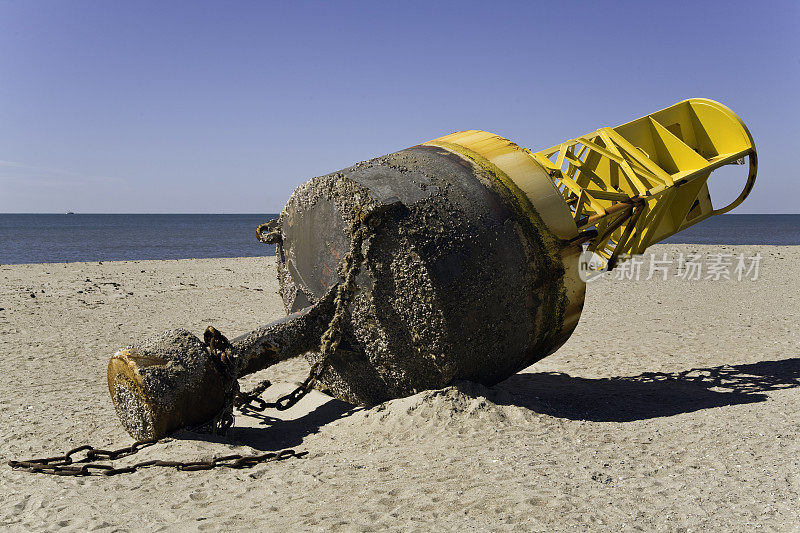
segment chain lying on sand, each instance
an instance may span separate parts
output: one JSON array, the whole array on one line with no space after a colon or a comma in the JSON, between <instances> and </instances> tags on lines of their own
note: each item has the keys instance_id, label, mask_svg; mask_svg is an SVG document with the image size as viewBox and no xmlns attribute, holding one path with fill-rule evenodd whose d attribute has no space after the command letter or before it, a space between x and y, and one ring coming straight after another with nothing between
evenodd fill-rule
<instances>
[{"instance_id":1,"label":"chain lying on sand","mask_svg":"<svg viewBox=\"0 0 800 533\"><path fill-rule=\"evenodd\" d=\"M211 420L194 428L215 433L224 433L233 423L233 407L239 408L242 412L253 411L261 412L268 408L274 408L280 411L286 410L293 406L311 391L327 367L330 355L337 349L342 337L342 328L346 313L356 288L355 278L360 271L363 260L361 249L366 232L367 225L359 221L351 229L351 248L340 266L340 275L345 279L337 288L334 313L320 341L320 358L314 363L306 380L294 390L272 402L266 402L259 396L272 384L267 379L245 394L240 392L235 377L231 377L231 385L225 407ZM184 471L208 470L221 467L237 469L250 468L258 464L294 458L303 458L308 452L296 452L291 449L252 455L231 454L207 461L185 461L149 460L122 467L118 467L93 461L112 461L129 456L157 443L156 438L136 441L132 445L116 450L105 450L86 445L77 447L60 456L7 462L12 468L29 472L65 476L111 476L150 467L169 467ZM233 368L230 351L230 342L213 327L208 327L204 335L205 343L224 373L231 374ZM72 456L81 452L86 452L84 458L76 460ZM257 236L261 239L262 224L257 231ZM271 227L272 232L278 231Z\"/></svg>"},{"instance_id":2,"label":"chain lying on sand","mask_svg":"<svg viewBox=\"0 0 800 533\"><path fill-rule=\"evenodd\" d=\"M208 470L221 467L236 469L250 468L258 464L292 458L301 458L309 452L296 452L291 449L252 455L231 454L206 461L181 461L149 460L122 467L118 467L93 461L111 461L135 454L142 449L157 443L155 439L136 441L130 446L116 450L105 450L86 445L72 449L62 456L20 461L9 461L8 463L12 468L25 471L63 476L89 476L96 475L111 476L124 473L132 473L142 468L155 467L168 467L183 471ZM85 450L86 454L82 459L75 460L72 456Z\"/></svg>"}]
</instances>

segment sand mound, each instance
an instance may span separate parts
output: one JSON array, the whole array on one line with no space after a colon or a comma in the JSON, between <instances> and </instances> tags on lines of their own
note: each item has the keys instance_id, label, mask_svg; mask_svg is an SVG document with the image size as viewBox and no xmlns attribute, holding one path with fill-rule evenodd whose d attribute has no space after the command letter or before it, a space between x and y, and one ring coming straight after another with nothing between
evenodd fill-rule
<instances>
[{"instance_id":1,"label":"sand mound","mask_svg":"<svg viewBox=\"0 0 800 533\"><path fill-rule=\"evenodd\" d=\"M432 433L485 431L485 428L535 423L542 421L545 417L538 415L529 409L506 405L512 403L512 398L508 393L495 391L477 383L460 381L451 386L443 389L426 391L404 398L388 401L368 409L358 411L338 424L341 428L349 431L357 427L367 428L371 431L403 432L410 438L424 438Z\"/></svg>"}]
</instances>

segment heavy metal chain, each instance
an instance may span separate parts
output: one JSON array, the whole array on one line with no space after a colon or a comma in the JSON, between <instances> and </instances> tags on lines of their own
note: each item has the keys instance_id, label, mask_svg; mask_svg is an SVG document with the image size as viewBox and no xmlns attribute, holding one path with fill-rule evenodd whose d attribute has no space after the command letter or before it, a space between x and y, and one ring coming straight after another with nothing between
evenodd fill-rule
<instances>
[{"instance_id":1,"label":"heavy metal chain","mask_svg":"<svg viewBox=\"0 0 800 533\"><path fill-rule=\"evenodd\" d=\"M296 452L290 449L253 455L232 454L207 461L179 461L149 460L122 467L117 467L92 461L112 461L135 454L142 449L157 443L157 439L139 440L130 446L115 450L105 450L86 445L72 449L62 456L7 462L12 468L25 471L63 476L89 476L96 475L111 476L124 473L132 473L142 468L153 467L170 467L182 471L208 470L221 467L236 469L250 468L258 464L292 458L302 458L308 452ZM85 451L85 457L75 460L72 456Z\"/></svg>"},{"instance_id":2,"label":"heavy metal chain","mask_svg":"<svg viewBox=\"0 0 800 533\"><path fill-rule=\"evenodd\" d=\"M282 411L289 409L297 403L312 390L326 368L331 354L336 351L342 336L342 326L346 317L346 313L356 289L355 277L359 274L364 258L361 248L369 225L357 221L351 229L351 246L340 266L340 275L345 279L337 288L337 292L334 303L334 313L320 341L320 358L313 364L309 374L303 383L291 392L281 397L274 402L266 402L259 396L271 385L268 380L263 381L250 391L245 393L239 392L234 401L234 406L244 412L249 411L261 412L269 408L273 408Z\"/></svg>"},{"instance_id":3,"label":"heavy metal chain","mask_svg":"<svg viewBox=\"0 0 800 533\"><path fill-rule=\"evenodd\" d=\"M243 411L263 411L269 407L282 411L293 406L311 391L327 367L330 355L337 349L342 337L342 328L346 313L356 288L355 278L359 273L364 259L361 249L368 225L359 221L351 228L351 248L340 266L340 275L345 279L337 288L334 313L320 341L320 358L314 363L306 380L294 390L273 402L267 402L259 397L271 384L267 379L247 393L240 392L235 378L230 380L232 384L226 404L219 414L202 427L216 432L223 432L233 424L232 409L236 407ZM155 467L170 467L184 471L207 470L221 467L237 469L248 468L262 463L304 457L308 452L296 452L290 449L253 455L232 454L206 461L178 461L150 460L123 467L118 467L93 461L112 461L132 455L144 448L157 443L156 439L139 440L129 446L116 450L105 450L86 445L75 448L60 456L7 462L12 468L30 472L66 476L114 475L134 472L142 468ZM225 372L229 372L232 365L229 356L230 342L214 328L207 328L204 339L215 360L222 364ZM257 237L264 242L272 242L275 238L276 228L266 223L257 228ZM76 460L72 456L85 451L85 457Z\"/></svg>"},{"instance_id":4,"label":"heavy metal chain","mask_svg":"<svg viewBox=\"0 0 800 533\"><path fill-rule=\"evenodd\" d=\"M218 435L224 435L234 422L233 410L236 398L240 391L235 369L235 365L231 352L232 346L228 339L211 325L204 332L204 342L210 353L211 359L225 380L224 402L222 407L214 417L196 426L188 428L193 431Z\"/></svg>"}]
</instances>

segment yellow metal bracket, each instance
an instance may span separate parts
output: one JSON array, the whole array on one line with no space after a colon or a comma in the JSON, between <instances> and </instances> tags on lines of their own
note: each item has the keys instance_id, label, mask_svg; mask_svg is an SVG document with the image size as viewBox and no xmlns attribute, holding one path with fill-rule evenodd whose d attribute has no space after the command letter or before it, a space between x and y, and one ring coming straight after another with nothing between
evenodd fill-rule
<instances>
[{"instance_id":1,"label":"yellow metal bracket","mask_svg":"<svg viewBox=\"0 0 800 533\"><path fill-rule=\"evenodd\" d=\"M754 142L746 126L732 110L713 100L696 98L683 101L665 109L614 128L607 127L539 152L525 151L546 169L572 212L576 225L590 243L588 248L606 259L610 269L622 257L641 253L649 246L711 216L724 213L739 205L751 191L756 177L757 159ZM717 209L713 208L707 183L710 174L723 165L743 164L746 156L749 160L749 175L741 193L730 205Z\"/></svg>"}]
</instances>

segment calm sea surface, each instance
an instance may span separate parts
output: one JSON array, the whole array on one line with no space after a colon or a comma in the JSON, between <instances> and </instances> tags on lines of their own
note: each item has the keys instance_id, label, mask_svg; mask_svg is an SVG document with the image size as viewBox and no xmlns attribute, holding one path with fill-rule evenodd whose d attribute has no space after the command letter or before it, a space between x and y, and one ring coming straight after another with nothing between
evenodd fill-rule
<instances>
[{"instance_id":1,"label":"calm sea surface","mask_svg":"<svg viewBox=\"0 0 800 533\"><path fill-rule=\"evenodd\" d=\"M236 257L274 255L274 246L258 243L254 235L255 228L261 223L278 216L274 214L229 215L131 215L109 214L0 214L0 264L55 262ZM710 244L800 245L800 215L721 215L704 221L666 240L671 243Z\"/></svg>"},{"instance_id":2,"label":"calm sea surface","mask_svg":"<svg viewBox=\"0 0 800 533\"><path fill-rule=\"evenodd\" d=\"M255 230L258 225L276 217L276 214L222 215L188 215L54 214L0 214L0 264L89 261L231 257L274 255L274 246L260 243L256 240Z\"/></svg>"}]
</instances>

